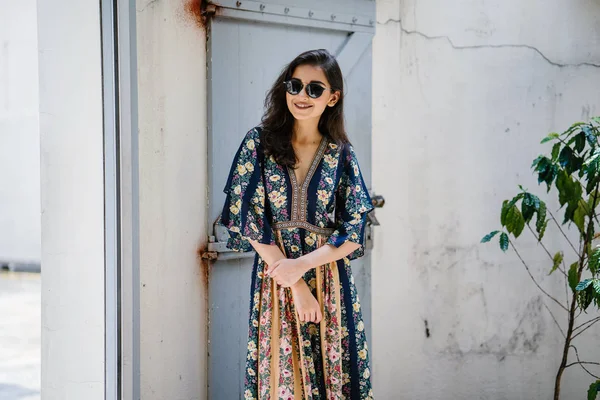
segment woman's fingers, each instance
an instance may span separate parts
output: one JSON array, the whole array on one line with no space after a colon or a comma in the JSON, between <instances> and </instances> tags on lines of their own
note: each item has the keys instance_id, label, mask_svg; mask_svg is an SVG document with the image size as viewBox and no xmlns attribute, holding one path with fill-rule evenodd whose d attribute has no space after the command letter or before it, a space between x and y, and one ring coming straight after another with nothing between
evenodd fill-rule
<instances>
[{"instance_id":1,"label":"woman's fingers","mask_svg":"<svg viewBox=\"0 0 600 400\"><path fill-rule=\"evenodd\" d=\"M274 276L273 274L276 270L279 265L279 261L277 261L268 267L267 274L269 276Z\"/></svg>"},{"instance_id":2,"label":"woman's fingers","mask_svg":"<svg viewBox=\"0 0 600 400\"><path fill-rule=\"evenodd\" d=\"M301 322L311 322L318 323L321 321L322 317L320 310L316 309L318 310L304 311L300 311L298 312L298 316Z\"/></svg>"}]
</instances>

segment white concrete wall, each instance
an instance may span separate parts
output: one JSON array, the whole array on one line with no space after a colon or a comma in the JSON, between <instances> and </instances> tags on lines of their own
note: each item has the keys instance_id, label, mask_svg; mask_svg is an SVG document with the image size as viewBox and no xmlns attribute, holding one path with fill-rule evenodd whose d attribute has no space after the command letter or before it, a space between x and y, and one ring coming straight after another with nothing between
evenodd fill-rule
<instances>
[{"instance_id":1,"label":"white concrete wall","mask_svg":"<svg viewBox=\"0 0 600 400\"><path fill-rule=\"evenodd\" d=\"M83 2L78 0L40 1L38 3L38 22L40 94L42 249L42 399L47 400L104 400L104 208L102 90L99 2Z\"/></svg>"},{"instance_id":2,"label":"white concrete wall","mask_svg":"<svg viewBox=\"0 0 600 400\"><path fill-rule=\"evenodd\" d=\"M140 240L141 312L140 319L141 341L141 395L143 400L186 399L205 399L207 380L207 284L205 272L196 257L197 247L206 242L207 156L206 87L206 34L193 19L193 15L186 5L200 2L138 0L137 7L139 107L140 189Z\"/></svg>"},{"instance_id":3,"label":"white concrete wall","mask_svg":"<svg viewBox=\"0 0 600 400\"><path fill-rule=\"evenodd\" d=\"M0 0L0 228L0 262L27 262L40 263L40 182L38 102L38 64L37 39L36 0L15 1L9 0Z\"/></svg>"},{"instance_id":4,"label":"white concrete wall","mask_svg":"<svg viewBox=\"0 0 600 400\"><path fill-rule=\"evenodd\" d=\"M385 207L377 212L381 225L377 230L373 262L373 321L374 383L378 399L549 399L562 352L562 338L543 303L547 304L565 327L566 314L540 294L513 251L503 254L496 244L479 245L480 237L498 227L501 201L517 193L519 183L544 197L545 187L538 187L529 165L539 153L550 151L538 143L548 132L565 130L572 122L600 114L600 68L583 63L600 64L600 4L596 1L497 1L378 0L377 31L374 43L373 94L373 188L387 199ZM547 276L551 263L527 232L517 243L540 283L562 301L566 295L559 274ZM563 399L584 398L592 379L578 367L571 367L563 378ZM585 332L587 339L577 341L580 354L589 361L600 361L600 325ZM547 244L552 252L564 248L569 265L573 256L556 230L549 228Z\"/></svg>"}]
</instances>

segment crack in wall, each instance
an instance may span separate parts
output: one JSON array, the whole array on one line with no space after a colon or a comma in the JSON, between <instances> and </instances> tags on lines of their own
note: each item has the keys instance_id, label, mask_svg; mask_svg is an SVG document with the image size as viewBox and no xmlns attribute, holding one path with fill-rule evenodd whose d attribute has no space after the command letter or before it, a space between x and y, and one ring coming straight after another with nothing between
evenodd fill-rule
<instances>
[{"instance_id":1,"label":"crack in wall","mask_svg":"<svg viewBox=\"0 0 600 400\"><path fill-rule=\"evenodd\" d=\"M534 46L523 44L497 44L475 45L456 45L449 36L431 36L416 30L408 30L402 26L402 20L390 18L384 22L377 21L377 25L385 25L391 22L395 22L399 24L401 31L408 35L417 35L429 40L435 40L442 39L447 41L451 46L453 48L457 50L489 48L523 48L532 50L541 56L549 64L560 68L571 67L579 67L586 66L596 68L600 68L600 64L585 62L573 64L574 63L559 63L551 60L542 52Z\"/></svg>"},{"instance_id":2,"label":"crack in wall","mask_svg":"<svg viewBox=\"0 0 600 400\"><path fill-rule=\"evenodd\" d=\"M149 2L144 5L141 9L137 9L135 10L139 13L142 12L148 8L149 7L158 2L160 0L150 0Z\"/></svg>"}]
</instances>

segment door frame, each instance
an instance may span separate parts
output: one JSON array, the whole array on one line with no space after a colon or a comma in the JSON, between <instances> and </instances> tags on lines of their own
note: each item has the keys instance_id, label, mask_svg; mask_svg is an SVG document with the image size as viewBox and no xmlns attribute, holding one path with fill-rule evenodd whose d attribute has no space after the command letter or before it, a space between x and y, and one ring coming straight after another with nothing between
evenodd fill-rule
<instances>
[{"instance_id":1,"label":"door frame","mask_svg":"<svg viewBox=\"0 0 600 400\"><path fill-rule=\"evenodd\" d=\"M105 238L105 372L104 392L106 400L140 399L140 311L139 234L139 182L137 96L137 65L135 0L100 0L102 49L104 174Z\"/></svg>"}]
</instances>

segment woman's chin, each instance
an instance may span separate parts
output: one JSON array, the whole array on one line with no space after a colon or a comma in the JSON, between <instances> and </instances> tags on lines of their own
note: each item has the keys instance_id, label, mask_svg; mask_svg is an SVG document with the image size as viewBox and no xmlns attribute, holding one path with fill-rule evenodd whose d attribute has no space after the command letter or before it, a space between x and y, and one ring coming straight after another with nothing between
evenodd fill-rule
<instances>
[{"instance_id":1,"label":"woman's chin","mask_svg":"<svg viewBox=\"0 0 600 400\"><path fill-rule=\"evenodd\" d=\"M311 111L311 113L297 112L291 111L291 113L296 120L307 120L314 119L315 117Z\"/></svg>"}]
</instances>

